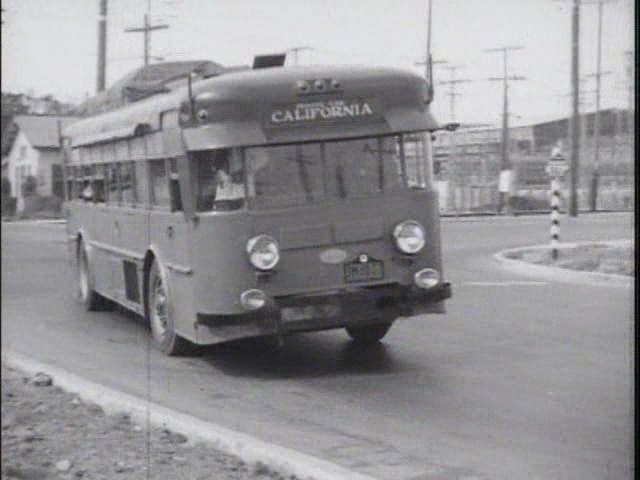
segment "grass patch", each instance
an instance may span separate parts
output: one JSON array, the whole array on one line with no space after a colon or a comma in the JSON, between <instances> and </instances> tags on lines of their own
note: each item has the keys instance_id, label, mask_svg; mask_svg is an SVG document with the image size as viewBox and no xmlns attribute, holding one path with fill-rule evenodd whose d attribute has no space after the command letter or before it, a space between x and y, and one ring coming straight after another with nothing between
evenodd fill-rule
<instances>
[{"instance_id":1,"label":"grass patch","mask_svg":"<svg viewBox=\"0 0 640 480\"><path fill-rule=\"evenodd\" d=\"M554 260L551 253L551 249L540 249L522 250L507 253L505 257L535 264L553 266L579 271L635 276L634 250L631 244L626 245L611 245L594 243L558 249L558 258Z\"/></svg>"}]
</instances>

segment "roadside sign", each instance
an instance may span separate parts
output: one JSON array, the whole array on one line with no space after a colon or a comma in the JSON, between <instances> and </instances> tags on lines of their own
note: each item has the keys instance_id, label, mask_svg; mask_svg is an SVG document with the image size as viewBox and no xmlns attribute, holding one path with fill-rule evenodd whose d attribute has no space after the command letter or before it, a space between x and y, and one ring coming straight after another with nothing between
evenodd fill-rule
<instances>
[{"instance_id":1,"label":"roadside sign","mask_svg":"<svg viewBox=\"0 0 640 480\"><path fill-rule=\"evenodd\" d=\"M546 173L553 177L561 177L569 170L569 166L567 161L564 157L560 152L556 151L551 157L545 169Z\"/></svg>"}]
</instances>

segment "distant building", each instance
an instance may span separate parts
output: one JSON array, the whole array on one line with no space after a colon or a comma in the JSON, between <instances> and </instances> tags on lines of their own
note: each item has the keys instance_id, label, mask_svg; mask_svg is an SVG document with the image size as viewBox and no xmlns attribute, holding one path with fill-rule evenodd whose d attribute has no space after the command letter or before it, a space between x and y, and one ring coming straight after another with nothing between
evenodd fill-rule
<instances>
[{"instance_id":1,"label":"distant building","mask_svg":"<svg viewBox=\"0 0 640 480\"><path fill-rule=\"evenodd\" d=\"M62 155L59 145L59 137L58 130L60 122L62 128L76 120L72 117L29 115L16 115L13 119L13 124L18 127L13 141L2 159L2 176L8 178L11 184L12 196L17 197L17 211L20 212L24 206L24 196L23 185L28 176L33 176L37 181L36 194L43 196L53 196L63 197Z\"/></svg>"},{"instance_id":2,"label":"distant building","mask_svg":"<svg viewBox=\"0 0 640 480\"><path fill-rule=\"evenodd\" d=\"M444 131L436 133L433 149L435 183L439 193L441 211L462 210L468 207L493 203L501 167L502 128L498 127L466 127L462 127L453 133ZM538 191L539 197L543 199L549 186L549 178L545 170L552 149L559 141L562 145L562 152L568 160L571 156L570 119L566 117L547 120L528 125L516 126L509 128L509 158L513 172L511 194L517 196L528 195L533 191ZM634 155L632 118L629 110L615 109L600 110L599 179L601 190L624 191L626 196L632 186L634 175ZM595 146L594 126L595 112L581 114L580 129L579 176L578 193L583 204L587 201L594 170ZM602 208L613 208L614 203L608 201ZM626 202L624 198L616 202Z\"/></svg>"}]
</instances>

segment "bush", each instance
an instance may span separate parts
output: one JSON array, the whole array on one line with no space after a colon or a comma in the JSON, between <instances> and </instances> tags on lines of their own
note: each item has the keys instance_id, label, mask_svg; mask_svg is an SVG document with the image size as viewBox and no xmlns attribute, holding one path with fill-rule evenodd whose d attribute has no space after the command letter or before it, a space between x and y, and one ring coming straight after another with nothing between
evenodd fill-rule
<instances>
[{"instance_id":1,"label":"bush","mask_svg":"<svg viewBox=\"0 0 640 480\"><path fill-rule=\"evenodd\" d=\"M25 197L24 208L20 216L22 219L35 218L60 218L62 215L62 200L56 196L45 196L33 195L31 196Z\"/></svg>"}]
</instances>

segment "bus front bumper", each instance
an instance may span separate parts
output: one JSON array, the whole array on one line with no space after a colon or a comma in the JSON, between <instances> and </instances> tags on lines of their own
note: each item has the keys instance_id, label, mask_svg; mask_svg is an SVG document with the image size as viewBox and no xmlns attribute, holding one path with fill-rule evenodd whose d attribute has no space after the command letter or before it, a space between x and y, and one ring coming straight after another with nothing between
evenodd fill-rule
<instances>
[{"instance_id":1,"label":"bus front bumper","mask_svg":"<svg viewBox=\"0 0 640 480\"><path fill-rule=\"evenodd\" d=\"M445 281L430 289L402 286L397 284L369 288L365 287L354 290L345 290L319 294L308 294L269 298L265 306L257 310L243 314L223 315L198 313L196 320L197 343L206 344L248 337L330 329L392 321L401 316L410 316L428 313L445 313L444 301L452 296L451 285Z\"/></svg>"}]
</instances>

